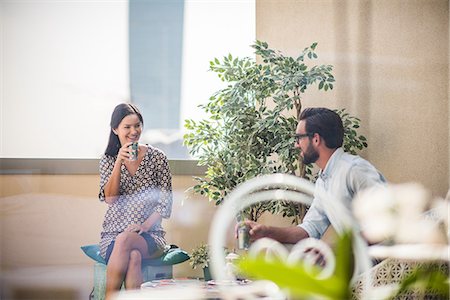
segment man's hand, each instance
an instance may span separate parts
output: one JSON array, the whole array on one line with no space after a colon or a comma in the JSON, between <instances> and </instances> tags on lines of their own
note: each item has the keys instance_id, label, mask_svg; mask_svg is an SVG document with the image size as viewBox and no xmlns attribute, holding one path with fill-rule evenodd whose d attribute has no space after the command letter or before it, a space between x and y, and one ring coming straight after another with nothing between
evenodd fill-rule
<instances>
[{"instance_id":1,"label":"man's hand","mask_svg":"<svg viewBox=\"0 0 450 300\"><path fill-rule=\"evenodd\" d=\"M266 226L253 221L247 220L246 220L242 222L249 228L249 233L251 243L252 242L263 237L267 237L267 235L268 227ZM237 231L238 233L238 228L241 223L237 223L235 227L235 238L239 237L238 236Z\"/></svg>"},{"instance_id":2,"label":"man's hand","mask_svg":"<svg viewBox=\"0 0 450 300\"><path fill-rule=\"evenodd\" d=\"M258 239L265 237L267 237L268 229L269 228L265 225L256 223L256 222L248 220L246 220L245 223L249 228L250 241L252 242Z\"/></svg>"}]
</instances>

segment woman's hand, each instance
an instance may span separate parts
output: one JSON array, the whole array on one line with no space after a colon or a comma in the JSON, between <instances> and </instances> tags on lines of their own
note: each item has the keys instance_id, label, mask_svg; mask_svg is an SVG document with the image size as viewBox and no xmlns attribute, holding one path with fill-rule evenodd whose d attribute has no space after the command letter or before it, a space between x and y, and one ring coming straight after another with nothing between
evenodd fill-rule
<instances>
[{"instance_id":1,"label":"woman's hand","mask_svg":"<svg viewBox=\"0 0 450 300\"><path fill-rule=\"evenodd\" d=\"M148 230L145 226L138 224L129 224L125 230L127 232L135 232L139 234L144 233L142 232L147 232Z\"/></svg>"},{"instance_id":2,"label":"woman's hand","mask_svg":"<svg viewBox=\"0 0 450 300\"><path fill-rule=\"evenodd\" d=\"M104 188L105 194L105 201L109 204L113 204L117 200L120 191L121 167L124 162L130 159L131 155L130 150L130 146L133 142L128 142L123 145L119 150L114 165L111 176L110 177Z\"/></svg>"},{"instance_id":3,"label":"woman's hand","mask_svg":"<svg viewBox=\"0 0 450 300\"><path fill-rule=\"evenodd\" d=\"M126 160L130 160L131 156L130 149L130 145L131 147L132 142L127 142L129 143L126 143L119 149L116 161L120 161L122 163Z\"/></svg>"}]
</instances>

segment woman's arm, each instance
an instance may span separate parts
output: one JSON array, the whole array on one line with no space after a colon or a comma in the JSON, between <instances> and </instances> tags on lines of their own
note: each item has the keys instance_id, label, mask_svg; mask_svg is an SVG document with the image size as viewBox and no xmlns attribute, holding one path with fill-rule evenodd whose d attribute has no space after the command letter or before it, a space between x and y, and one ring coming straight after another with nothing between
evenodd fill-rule
<instances>
[{"instance_id":1,"label":"woman's arm","mask_svg":"<svg viewBox=\"0 0 450 300\"><path fill-rule=\"evenodd\" d=\"M138 232L138 234L149 231L150 229L155 223L160 222L161 222L162 218L160 214L157 212L153 212L147 219L144 223L141 224L140 229Z\"/></svg>"},{"instance_id":2,"label":"woman's arm","mask_svg":"<svg viewBox=\"0 0 450 300\"><path fill-rule=\"evenodd\" d=\"M121 165L122 163L118 160L116 160L110 177L104 188L105 200L106 203L110 204L114 203L117 199L119 194L120 182Z\"/></svg>"},{"instance_id":3,"label":"woman's arm","mask_svg":"<svg viewBox=\"0 0 450 300\"><path fill-rule=\"evenodd\" d=\"M158 202L154 210L159 213L161 217L165 218L169 218L171 214L173 198L172 191L172 178L167 158L162 152L158 151L155 155L158 159L158 163L156 167L157 171L157 184L159 191L159 197Z\"/></svg>"},{"instance_id":4,"label":"woman's arm","mask_svg":"<svg viewBox=\"0 0 450 300\"><path fill-rule=\"evenodd\" d=\"M121 166L125 159L129 159L129 148L128 148L131 143L127 143L120 148L116 159L114 165L111 175L108 180L104 187L105 201L109 204L114 203L117 199L119 195L120 188Z\"/></svg>"}]
</instances>

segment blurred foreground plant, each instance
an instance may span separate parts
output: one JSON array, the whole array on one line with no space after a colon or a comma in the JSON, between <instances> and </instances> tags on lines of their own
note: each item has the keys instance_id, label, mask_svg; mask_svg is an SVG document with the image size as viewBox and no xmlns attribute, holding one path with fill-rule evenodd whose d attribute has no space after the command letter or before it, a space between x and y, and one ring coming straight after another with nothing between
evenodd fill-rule
<instances>
[{"instance_id":1,"label":"blurred foreground plant","mask_svg":"<svg viewBox=\"0 0 450 300\"><path fill-rule=\"evenodd\" d=\"M351 264L352 254L352 236L351 232L346 232L338 240L336 252L336 266L334 272L330 277L323 279L318 279L317 275L320 271L319 267L312 266L312 272L310 266L306 267L304 263L301 262L295 265L290 265L283 261L279 260L269 261L260 256L253 258L248 257L240 261L238 265L241 272L252 278L269 280L275 283L282 289L286 290L290 296L303 298L319 296L326 299L351 299L350 288L350 280L352 276Z\"/></svg>"},{"instance_id":2,"label":"blurred foreground plant","mask_svg":"<svg viewBox=\"0 0 450 300\"><path fill-rule=\"evenodd\" d=\"M304 261L294 265L288 264L284 261L279 259L273 260L267 260L262 255L255 258L245 257L239 261L238 266L240 272L252 279L259 280L269 280L273 282L286 292L289 299L307 299L311 298L328 299L352 299L352 286L351 282L352 274L352 236L350 230L339 237L336 250L336 266L332 276L322 279L317 276L321 271L320 267L307 265ZM444 270L435 262L426 262L417 267L396 286L392 286L392 290L384 296L377 295L377 300L408 299L449 299L449 284L448 269ZM373 291L366 291L373 297ZM370 289L375 287L369 285Z\"/></svg>"},{"instance_id":3,"label":"blurred foreground plant","mask_svg":"<svg viewBox=\"0 0 450 300\"><path fill-rule=\"evenodd\" d=\"M396 257L409 257L412 263L418 263L411 273L401 281L396 292L388 299L449 299L449 238L448 240L450 211L449 199L433 198L432 193L419 183L404 183L402 184L391 184L384 186L375 186L358 194L353 201L353 212L361 227L367 240L373 243L384 243L379 248L391 249L391 255L396 248ZM425 261L411 259L411 257L424 257Z\"/></svg>"}]
</instances>

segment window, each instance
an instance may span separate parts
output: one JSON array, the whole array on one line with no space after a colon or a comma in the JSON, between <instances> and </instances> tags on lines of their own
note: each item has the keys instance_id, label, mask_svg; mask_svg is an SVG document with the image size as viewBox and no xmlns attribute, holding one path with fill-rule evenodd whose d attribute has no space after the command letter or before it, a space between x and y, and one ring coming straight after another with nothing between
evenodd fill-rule
<instances>
[{"instance_id":1,"label":"window","mask_svg":"<svg viewBox=\"0 0 450 300\"><path fill-rule=\"evenodd\" d=\"M0 134L0 158L98 158L105 149L109 131L109 119L114 106L123 101L134 101L142 110L145 120L145 131L142 141L151 143L161 148L173 159L187 158L187 151L181 147L184 119L189 118L200 119L202 116L196 105L206 102L210 95L221 87L221 81L208 71L210 60L230 53L240 56L253 56L252 49L248 46L255 40L255 0L229 1L203 1L197 0L175 1L82 1L4 1L0 2L0 63L1 67L0 80L1 121ZM150 12L138 11L146 3ZM135 27L137 21L145 23L143 27Z\"/></svg>"},{"instance_id":2,"label":"window","mask_svg":"<svg viewBox=\"0 0 450 300\"><path fill-rule=\"evenodd\" d=\"M221 81L208 71L209 61L216 57L220 57L231 53L242 56L252 56L252 49L248 46L255 40L255 22L254 1L143 1L132 0L130 7L130 18L136 17L136 21L130 20L130 44L131 92L132 98L143 110L146 129L143 140L164 150L170 158L188 158L187 149L182 146L183 127L185 118L199 119L203 116L197 105L205 103L212 94L221 87Z\"/></svg>"}]
</instances>

